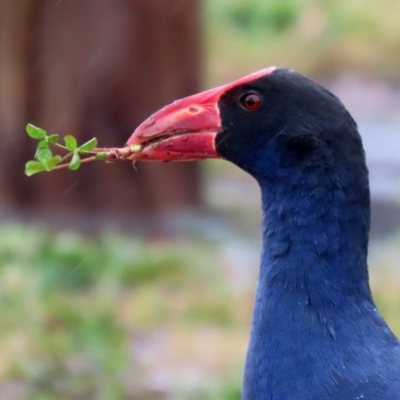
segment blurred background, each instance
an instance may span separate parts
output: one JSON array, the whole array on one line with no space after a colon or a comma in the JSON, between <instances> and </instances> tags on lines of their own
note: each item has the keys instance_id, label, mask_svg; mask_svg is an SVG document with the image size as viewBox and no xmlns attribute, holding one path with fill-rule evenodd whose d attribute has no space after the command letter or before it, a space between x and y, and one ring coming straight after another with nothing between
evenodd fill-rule
<instances>
[{"instance_id":1,"label":"blurred background","mask_svg":"<svg viewBox=\"0 0 400 400\"><path fill-rule=\"evenodd\" d=\"M400 335L400 3L395 0L367 1L247 0L0 0L0 400L125 399L139 400L240 399L241 378L247 344L260 249L260 217L258 188L253 180L232 165L217 160L199 163L139 164L135 170L129 163L86 165L77 173L62 171L25 178L24 164L35 152L23 128L29 122L55 133L76 135L81 141L96 136L102 146L121 146L144 117L173 100L271 65L287 66L314 78L339 96L358 121L367 153L373 202L370 259L371 282L377 303L394 331Z\"/></svg>"}]
</instances>

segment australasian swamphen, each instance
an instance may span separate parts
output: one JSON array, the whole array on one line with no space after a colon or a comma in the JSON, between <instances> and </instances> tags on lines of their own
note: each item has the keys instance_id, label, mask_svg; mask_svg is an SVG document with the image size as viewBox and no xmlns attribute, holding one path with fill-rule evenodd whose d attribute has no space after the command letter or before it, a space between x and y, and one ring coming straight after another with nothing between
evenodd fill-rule
<instances>
[{"instance_id":1,"label":"australasian swamphen","mask_svg":"<svg viewBox=\"0 0 400 400\"><path fill-rule=\"evenodd\" d=\"M128 145L141 144L142 150L137 158L152 160L190 160L210 158L223 158L232 162L253 176L260 184L263 210L262 232L263 242L261 263L243 385L243 400L357 400L400 400L400 345L377 310L370 292L367 268L367 253L370 218L370 201L368 175L361 139L355 122L338 98L320 85L293 71L272 67L249 75L232 83L179 100L163 108L141 124L128 141Z\"/></svg>"}]
</instances>

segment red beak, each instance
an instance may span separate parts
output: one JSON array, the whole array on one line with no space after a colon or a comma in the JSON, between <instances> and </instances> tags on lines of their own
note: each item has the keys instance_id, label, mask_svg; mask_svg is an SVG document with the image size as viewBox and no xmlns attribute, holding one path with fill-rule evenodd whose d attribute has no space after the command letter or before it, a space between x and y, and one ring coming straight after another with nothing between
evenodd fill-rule
<instances>
[{"instance_id":1,"label":"red beak","mask_svg":"<svg viewBox=\"0 0 400 400\"><path fill-rule=\"evenodd\" d=\"M221 158L215 147L215 137L222 129L219 106L219 101L222 95L232 88L245 84L271 73L276 67L269 68L259 71L226 85L222 86L178 100L155 113L142 123L134 132L128 141L126 146L140 145L142 150L131 157L137 160L156 160L160 161L177 160L191 160L211 158Z\"/></svg>"}]
</instances>

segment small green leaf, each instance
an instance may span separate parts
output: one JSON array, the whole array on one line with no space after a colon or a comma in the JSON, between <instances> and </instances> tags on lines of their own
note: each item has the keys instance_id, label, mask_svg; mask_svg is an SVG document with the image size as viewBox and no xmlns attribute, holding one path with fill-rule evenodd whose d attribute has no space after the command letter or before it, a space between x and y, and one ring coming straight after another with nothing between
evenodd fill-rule
<instances>
[{"instance_id":1,"label":"small green leaf","mask_svg":"<svg viewBox=\"0 0 400 400\"><path fill-rule=\"evenodd\" d=\"M142 147L140 144L133 144L135 145L131 145L130 148L133 153L139 153L141 151Z\"/></svg>"},{"instance_id":2,"label":"small green leaf","mask_svg":"<svg viewBox=\"0 0 400 400\"><path fill-rule=\"evenodd\" d=\"M40 149L36 152L35 157L38 161L44 165L46 165L47 161L51 158L52 158L52 154L51 150L44 148L46 149Z\"/></svg>"},{"instance_id":3,"label":"small green leaf","mask_svg":"<svg viewBox=\"0 0 400 400\"><path fill-rule=\"evenodd\" d=\"M46 138L46 131L31 124L27 124L26 129L27 134L28 134L31 138L40 140Z\"/></svg>"},{"instance_id":4,"label":"small green leaf","mask_svg":"<svg viewBox=\"0 0 400 400\"><path fill-rule=\"evenodd\" d=\"M92 139L82 145L78 148L79 151L84 152L88 152L94 149L97 145L97 140L96 138L92 138Z\"/></svg>"},{"instance_id":5,"label":"small green leaf","mask_svg":"<svg viewBox=\"0 0 400 400\"><path fill-rule=\"evenodd\" d=\"M69 169L72 170L76 170L80 168L81 162L80 157L77 151L75 151L69 165Z\"/></svg>"},{"instance_id":6,"label":"small green leaf","mask_svg":"<svg viewBox=\"0 0 400 400\"><path fill-rule=\"evenodd\" d=\"M57 134L52 134L47 137L48 142L53 144L58 143L59 137L59 135Z\"/></svg>"},{"instance_id":7,"label":"small green leaf","mask_svg":"<svg viewBox=\"0 0 400 400\"><path fill-rule=\"evenodd\" d=\"M59 164L61 160L61 156L57 155L49 159L46 164L49 170L53 169L55 166Z\"/></svg>"},{"instance_id":8,"label":"small green leaf","mask_svg":"<svg viewBox=\"0 0 400 400\"><path fill-rule=\"evenodd\" d=\"M77 141L75 137L71 135L67 135L64 137L65 145L68 150L73 151L77 149Z\"/></svg>"},{"instance_id":9,"label":"small green leaf","mask_svg":"<svg viewBox=\"0 0 400 400\"><path fill-rule=\"evenodd\" d=\"M49 147L49 143L45 140L41 140L39 143L37 148L38 150L43 149L48 149Z\"/></svg>"},{"instance_id":10,"label":"small green leaf","mask_svg":"<svg viewBox=\"0 0 400 400\"><path fill-rule=\"evenodd\" d=\"M106 159L106 155L105 152L100 152L96 154L95 159L98 160L104 160Z\"/></svg>"},{"instance_id":11,"label":"small green leaf","mask_svg":"<svg viewBox=\"0 0 400 400\"><path fill-rule=\"evenodd\" d=\"M25 169L25 173L27 176L31 176L37 173L47 171L47 169L44 165L37 161L28 161L26 164Z\"/></svg>"}]
</instances>

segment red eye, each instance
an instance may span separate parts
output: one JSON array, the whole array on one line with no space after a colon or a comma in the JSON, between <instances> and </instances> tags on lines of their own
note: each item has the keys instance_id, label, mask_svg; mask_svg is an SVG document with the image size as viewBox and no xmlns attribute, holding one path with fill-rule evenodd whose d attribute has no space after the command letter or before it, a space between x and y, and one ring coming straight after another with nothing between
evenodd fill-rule
<instances>
[{"instance_id":1,"label":"red eye","mask_svg":"<svg viewBox=\"0 0 400 400\"><path fill-rule=\"evenodd\" d=\"M250 111L254 111L258 109L260 107L261 103L261 99L259 95L255 93L249 93L242 95L240 98L240 102L243 107L247 110Z\"/></svg>"}]
</instances>

